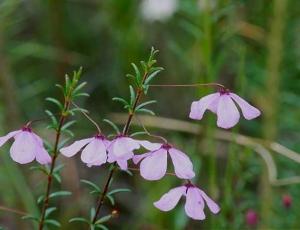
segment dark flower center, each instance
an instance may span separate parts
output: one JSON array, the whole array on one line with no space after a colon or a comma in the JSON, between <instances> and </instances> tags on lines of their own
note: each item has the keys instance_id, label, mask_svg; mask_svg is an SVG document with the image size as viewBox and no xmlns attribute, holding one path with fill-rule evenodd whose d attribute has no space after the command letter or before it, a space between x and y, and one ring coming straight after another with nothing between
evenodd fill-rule
<instances>
[{"instance_id":1,"label":"dark flower center","mask_svg":"<svg viewBox=\"0 0 300 230\"><path fill-rule=\"evenodd\" d=\"M30 127L26 126L25 125L22 129L22 131L32 132L32 129Z\"/></svg>"},{"instance_id":2,"label":"dark flower center","mask_svg":"<svg viewBox=\"0 0 300 230\"><path fill-rule=\"evenodd\" d=\"M104 140L105 138L105 136L101 134L100 135L99 133L94 136L97 140L98 139Z\"/></svg>"},{"instance_id":3,"label":"dark flower center","mask_svg":"<svg viewBox=\"0 0 300 230\"><path fill-rule=\"evenodd\" d=\"M220 95L226 95L224 94L229 95L230 91L229 89L224 88L220 88L219 91Z\"/></svg>"},{"instance_id":4,"label":"dark flower center","mask_svg":"<svg viewBox=\"0 0 300 230\"><path fill-rule=\"evenodd\" d=\"M164 144L160 147L167 150L168 150L173 147L167 143Z\"/></svg>"}]
</instances>

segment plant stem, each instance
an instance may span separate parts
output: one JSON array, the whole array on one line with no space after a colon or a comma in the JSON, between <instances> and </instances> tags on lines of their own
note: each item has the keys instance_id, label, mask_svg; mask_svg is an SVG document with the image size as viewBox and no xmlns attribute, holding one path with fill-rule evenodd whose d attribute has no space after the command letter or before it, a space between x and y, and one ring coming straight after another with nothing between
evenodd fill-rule
<instances>
[{"instance_id":1,"label":"plant stem","mask_svg":"<svg viewBox=\"0 0 300 230\"><path fill-rule=\"evenodd\" d=\"M216 87L225 89L227 88L223 85L218 83L197 83L193 84L168 84L162 85L164 84L158 85L160 84L154 84L148 86L152 87L202 87L200 86Z\"/></svg>"},{"instance_id":2,"label":"plant stem","mask_svg":"<svg viewBox=\"0 0 300 230\"><path fill-rule=\"evenodd\" d=\"M44 226L45 216L46 211L49 205L49 197L52 185L53 176L53 172L55 167L56 160L58 156L58 147L61 135L61 130L63 125L65 121L67 116L65 113L69 109L70 103L71 102L68 96L65 99L64 108L61 115L56 133L55 143L54 146L52 158L50 169L48 176L47 188L46 189L44 200L42 208L41 217L39 223L39 230L42 230Z\"/></svg>"},{"instance_id":3,"label":"plant stem","mask_svg":"<svg viewBox=\"0 0 300 230\"><path fill-rule=\"evenodd\" d=\"M116 161L113 165L113 167L110 172L105 184L104 189L98 200L96 210L95 215L92 221L92 224L96 224L95 223L100 212L100 210L104 202L104 200L108 191L109 186L112 179L115 171L116 169ZM142 96L143 92L144 91L140 88L138 88L136 92L136 97L131 110L130 110L128 118L123 130L122 134L125 135L127 135L129 130L130 125L132 121L136 108ZM145 72L142 82L143 85L145 81L147 79L148 73L149 72Z\"/></svg>"}]
</instances>

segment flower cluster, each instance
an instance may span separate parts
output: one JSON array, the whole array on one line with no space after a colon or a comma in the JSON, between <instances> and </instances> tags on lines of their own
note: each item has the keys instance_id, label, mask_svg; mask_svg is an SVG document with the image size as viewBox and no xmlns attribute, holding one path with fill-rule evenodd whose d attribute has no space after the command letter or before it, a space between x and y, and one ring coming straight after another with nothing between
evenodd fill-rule
<instances>
[{"instance_id":1,"label":"flower cluster","mask_svg":"<svg viewBox=\"0 0 300 230\"><path fill-rule=\"evenodd\" d=\"M220 207L200 189L193 185L190 180L194 178L195 174L192 162L188 155L168 143L152 143L146 140L136 140L129 136L122 134L117 135L111 141L102 134L98 132L95 136L76 141L70 145L60 149L61 154L70 158L81 151L81 159L88 167L95 166L100 166L106 163L116 163L123 170L128 170L128 161L132 160L134 164L140 164L140 173L143 178L150 181L159 180L166 175L169 155L174 168L174 176L188 181L182 186L172 189L161 197L157 202L154 202L154 206L163 211L168 211L174 208L182 196L186 196L185 210L186 214L193 219L200 220L205 219L204 209L206 204L212 213L216 214L220 211ZM249 120L258 117L261 112L237 95L228 91L227 89L222 88L219 92L205 96L198 101L192 103L190 115L190 118L194 119L201 120L206 110L209 110L217 114L217 125L222 128L230 128L238 123L240 116L236 104L239 106L244 117ZM13 160L21 164L31 163L35 158L40 164L46 164L51 163L51 158L48 153L44 148L42 139L33 132L29 126L25 126L20 130L14 131L9 133L5 136L0 138L0 147L11 138L16 139L10 150L10 154ZM136 155L134 151L139 150L142 146L146 151L145 153Z\"/></svg>"}]
</instances>

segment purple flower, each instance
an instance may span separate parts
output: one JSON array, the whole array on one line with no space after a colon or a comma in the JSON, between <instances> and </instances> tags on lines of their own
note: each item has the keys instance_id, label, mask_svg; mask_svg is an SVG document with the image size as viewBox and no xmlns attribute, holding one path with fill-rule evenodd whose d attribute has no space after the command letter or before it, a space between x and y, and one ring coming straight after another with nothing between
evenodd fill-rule
<instances>
[{"instance_id":1,"label":"purple flower","mask_svg":"<svg viewBox=\"0 0 300 230\"><path fill-rule=\"evenodd\" d=\"M141 160L140 168L140 172L142 177L148 180L158 180L162 178L166 174L167 168L167 158L168 154L169 154L173 163L175 171L176 176L182 179L189 179L194 178L195 174L193 170L193 165L191 161L187 155L179 150L172 147L171 145L167 144L153 144L155 148L150 152L144 154L133 156L133 160L136 165Z\"/></svg>"},{"instance_id":2,"label":"purple flower","mask_svg":"<svg viewBox=\"0 0 300 230\"><path fill-rule=\"evenodd\" d=\"M250 120L258 117L261 113L259 110L251 105L239 96L224 89L221 89L218 93L210 94L202 98L198 101L194 101L191 106L191 111L189 117L192 119L201 120L204 114L207 109L216 114L217 114L217 126L226 129L231 128L237 124L239 120L240 116L239 110L237 108L236 103L240 108L242 113L246 120Z\"/></svg>"},{"instance_id":3,"label":"purple flower","mask_svg":"<svg viewBox=\"0 0 300 230\"><path fill-rule=\"evenodd\" d=\"M0 137L0 147L5 143L11 138L14 137L15 140L10 149L10 155L13 160L21 164L26 164L31 162L35 159L41 164L47 164L51 162L51 158L47 151L44 148L42 139L34 133L32 132L31 128L26 126L19 130L10 132L6 136Z\"/></svg>"},{"instance_id":4,"label":"purple flower","mask_svg":"<svg viewBox=\"0 0 300 230\"><path fill-rule=\"evenodd\" d=\"M68 157L72 157L82 149L81 160L89 166L89 167L94 166L99 166L107 162L107 147L109 146L110 142L102 135L98 134L91 138L89 138L83 139L75 142L69 146L60 149L60 151L64 156Z\"/></svg>"},{"instance_id":5,"label":"purple flower","mask_svg":"<svg viewBox=\"0 0 300 230\"><path fill-rule=\"evenodd\" d=\"M111 143L108 148L108 162L112 163L113 162L117 162L121 169L123 170L127 170L127 161L133 157L134 155L133 151L140 148L140 146L142 146L149 150L151 150L156 147L157 147L157 144L153 144L148 141L144 141L136 140L132 138L122 135L118 135L115 139L111 141Z\"/></svg>"},{"instance_id":6,"label":"purple flower","mask_svg":"<svg viewBox=\"0 0 300 230\"><path fill-rule=\"evenodd\" d=\"M154 206L162 211L166 212L172 210L177 204L182 196L186 196L185 211L187 215L193 219L198 220L204 220L206 217L204 212L205 202L212 213L216 214L220 211L220 207L210 198L206 194L205 192L190 183L173 189L172 189L167 193L163 195L159 201L154 202Z\"/></svg>"},{"instance_id":7,"label":"purple flower","mask_svg":"<svg viewBox=\"0 0 300 230\"><path fill-rule=\"evenodd\" d=\"M284 207L288 209L289 208L291 207L292 203L292 197L288 194L284 194L282 197L282 203Z\"/></svg>"},{"instance_id":8,"label":"purple flower","mask_svg":"<svg viewBox=\"0 0 300 230\"><path fill-rule=\"evenodd\" d=\"M259 217L258 219L258 214L256 213L257 212L251 209L249 209L246 214L246 221L247 225L252 226L252 227L257 225L258 223Z\"/></svg>"}]
</instances>

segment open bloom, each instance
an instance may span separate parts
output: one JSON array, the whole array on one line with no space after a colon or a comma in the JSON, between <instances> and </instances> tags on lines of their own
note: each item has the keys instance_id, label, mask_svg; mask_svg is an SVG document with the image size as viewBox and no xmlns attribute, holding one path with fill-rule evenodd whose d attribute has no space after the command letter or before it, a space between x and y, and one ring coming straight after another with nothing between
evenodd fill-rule
<instances>
[{"instance_id":1,"label":"open bloom","mask_svg":"<svg viewBox=\"0 0 300 230\"><path fill-rule=\"evenodd\" d=\"M60 149L60 151L64 156L68 157L72 157L82 149L81 160L89 166L99 166L107 162L107 147L109 146L110 142L102 135L98 134L91 138L89 138L83 139L75 142L69 146Z\"/></svg>"},{"instance_id":2,"label":"open bloom","mask_svg":"<svg viewBox=\"0 0 300 230\"><path fill-rule=\"evenodd\" d=\"M185 211L187 215L193 219L200 220L204 220L206 217L204 212L205 202L212 213L216 214L220 211L220 207L210 198L206 194L205 192L191 184L192 183L187 183L189 184L172 189L167 193L162 196L161 199L156 202L154 202L154 206L159 209L166 212L172 210L177 204L182 196L186 196Z\"/></svg>"},{"instance_id":3,"label":"open bloom","mask_svg":"<svg viewBox=\"0 0 300 230\"><path fill-rule=\"evenodd\" d=\"M11 138L13 137L15 140L10 149L10 155L13 160L21 164L26 164L31 162L35 159L41 164L47 164L51 162L51 158L47 151L44 148L42 139L34 133L32 132L31 128L26 126L20 130L10 132L6 136L0 137L0 147L5 143Z\"/></svg>"},{"instance_id":4,"label":"open bloom","mask_svg":"<svg viewBox=\"0 0 300 230\"><path fill-rule=\"evenodd\" d=\"M184 153L175 148L168 144L156 144L155 149L150 152L144 154L133 156L133 160L136 165L141 160L140 168L140 172L142 177L148 180L158 180L162 178L166 174L167 168L167 158L168 154L169 154L173 163L175 171L176 176L182 179L189 179L194 178L195 174L193 170L193 165L191 161L188 156Z\"/></svg>"},{"instance_id":5,"label":"open bloom","mask_svg":"<svg viewBox=\"0 0 300 230\"><path fill-rule=\"evenodd\" d=\"M108 162L112 163L113 162L117 162L117 163L120 167L123 170L127 170L128 166L127 161L132 158L133 158L134 154L133 151L140 148L142 146L148 150L152 150L158 147L159 146L148 141L138 140L136 140L127 136L122 135L118 135L111 143L108 148Z\"/></svg>"},{"instance_id":6,"label":"open bloom","mask_svg":"<svg viewBox=\"0 0 300 230\"><path fill-rule=\"evenodd\" d=\"M239 96L224 89L221 89L218 93L210 94L202 98L198 101L194 101L191 106L191 111L189 117L192 119L201 120L204 114L207 109L216 114L217 114L217 126L226 129L231 128L237 124L239 120L240 116L239 110L237 108L236 103L240 108L242 113L246 120L250 120L258 117L261 113L259 110L251 105Z\"/></svg>"}]
</instances>

